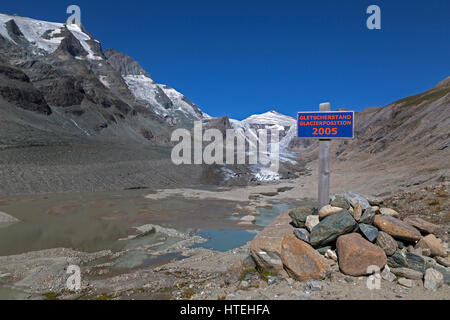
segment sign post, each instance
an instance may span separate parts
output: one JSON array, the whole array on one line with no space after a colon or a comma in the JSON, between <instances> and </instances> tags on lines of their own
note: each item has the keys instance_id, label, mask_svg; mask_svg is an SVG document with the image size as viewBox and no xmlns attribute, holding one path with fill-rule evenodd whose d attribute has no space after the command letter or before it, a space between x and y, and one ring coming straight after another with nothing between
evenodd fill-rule
<instances>
[{"instance_id":1,"label":"sign post","mask_svg":"<svg viewBox=\"0 0 450 320\"><path fill-rule=\"evenodd\" d=\"M319 204L320 208L321 208L329 203L329 198L330 176L330 151L331 139L319 139L319 159L318 197ZM331 111L330 103L321 103L320 106L320 111L323 112Z\"/></svg>"},{"instance_id":2,"label":"sign post","mask_svg":"<svg viewBox=\"0 0 450 320\"><path fill-rule=\"evenodd\" d=\"M318 112L299 112L297 121L298 127L298 138L319 139L319 161L318 184L318 201L321 208L329 203L330 174L330 147L332 139L354 139L354 111L330 111L330 103L322 103Z\"/></svg>"}]
</instances>

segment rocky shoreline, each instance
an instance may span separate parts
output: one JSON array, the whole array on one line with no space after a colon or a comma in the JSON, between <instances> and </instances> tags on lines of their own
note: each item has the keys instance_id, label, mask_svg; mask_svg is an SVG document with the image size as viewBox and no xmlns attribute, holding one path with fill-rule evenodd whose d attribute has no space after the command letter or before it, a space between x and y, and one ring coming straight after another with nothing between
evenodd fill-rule
<instances>
[{"instance_id":1,"label":"rocky shoreline","mask_svg":"<svg viewBox=\"0 0 450 320\"><path fill-rule=\"evenodd\" d=\"M446 299L450 297L448 257L448 210L444 209L439 213L439 217L431 215L431 219L425 211L415 212L400 210L402 201L418 201L419 195L425 195L421 201L429 202L432 194L446 206L448 199L448 183L398 195L384 199L371 199L351 193L341 194L332 199L329 207L317 209L308 205L284 212L245 246L224 252L192 247L194 243L204 241L199 237L152 225L148 225L138 228L122 241L135 241L149 233L158 232L175 237L180 237L181 241L163 248L139 246L132 249L145 250L152 253L151 265L119 270L113 267L115 259L126 256L127 251L115 252L107 250L94 253L84 253L68 249L53 249L0 258L0 287L25 293L28 299L199 299L244 299L307 300L316 299ZM71 264L79 265L82 271L82 291L70 292L66 287L67 267ZM397 201L398 205L390 208L392 201ZM379 288L369 288L379 281ZM367 271L370 266L376 266L375 270Z\"/></svg>"}]
</instances>

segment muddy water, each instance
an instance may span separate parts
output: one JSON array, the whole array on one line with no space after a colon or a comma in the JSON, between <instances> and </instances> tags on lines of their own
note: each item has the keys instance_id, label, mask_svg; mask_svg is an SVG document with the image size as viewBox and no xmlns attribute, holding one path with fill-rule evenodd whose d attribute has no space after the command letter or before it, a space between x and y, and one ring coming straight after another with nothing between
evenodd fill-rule
<instances>
[{"instance_id":1,"label":"muddy water","mask_svg":"<svg viewBox=\"0 0 450 320\"><path fill-rule=\"evenodd\" d=\"M0 211L7 213L19 219L21 222L5 226L0 229L0 256L24 253L26 252L59 247L71 248L87 252L93 252L106 249L111 249L115 251L123 249L127 242L117 240L128 235L130 227L135 227L147 224L156 224L184 231L206 228L216 225L225 228L233 225L224 219L231 213L234 206L233 202L213 200L193 200L174 197L158 201L145 199L145 195L149 193L149 190L127 190L129 191L73 194L55 194L28 196L0 197Z\"/></svg>"},{"instance_id":2,"label":"muddy water","mask_svg":"<svg viewBox=\"0 0 450 320\"><path fill-rule=\"evenodd\" d=\"M128 236L131 228L147 224L155 224L202 236L209 241L198 246L216 250L224 251L241 246L253 239L257 232L270 223L282 212L299 204L285 203L272 201L273 207L269 209L259 209L261 215L257 217L255 226L239 226L235 218L231 216L236 206L235 202L223 200L202 200L173 197L161 200L146 199L145 195L150 194L151 190L126 190L128 191L87 193L0 197L0 211L7 213L19 219L21 222L6 226L0 229L0 256L16 254L58 247L70 248L86 252L93 252L108 249L115 251L130 249L134 246L151 245L163 241L166 246L180 240L167 238L160 234L150 235L135 241L117 241ZM123 263L119 261L118 266L124 268L143 264L150 258L146 255L135 252L123 257Z\"/></svg>"}]
</instances>

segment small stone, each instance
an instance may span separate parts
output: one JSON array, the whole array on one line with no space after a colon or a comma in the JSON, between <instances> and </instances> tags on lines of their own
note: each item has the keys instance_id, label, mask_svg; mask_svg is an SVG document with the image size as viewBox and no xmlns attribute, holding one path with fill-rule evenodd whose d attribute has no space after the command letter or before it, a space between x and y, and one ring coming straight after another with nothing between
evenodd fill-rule
<instances>
[{"instance_id":1,"label":"small stone","mask_svg":"<svg viewBox=\"0 0 450 320\"><path fill-rule=\"evenodd\" d=\"M424 280L424 287L428 290L433 291L435 291L444 284L444 276L438 271L432 268L430 268L426 270Z\"/></svg>"},{"instance_id":2,"label":"small stone","mask_svg":"<svg viewBox=\"0 0 450 320\"><path fill-rule=\"evenodd\" d=\"M380 231L377 237L376 244L385 251L386 255L389 256L393 255L397 250L398 249L398 245L396 241L388 234L382 231Z\"/></svg>"},{"instance_id":3,"label":"small stone","mask_svg":"<svg viewBox=\"0 0 450 320\"><path fill-rule=\"evenodd\" d=\"M333 250L330 249L326 251L325 256L327 258L332 260L336 262L338 261L338 258L336 254Z\"/></svg>"},{"instance_id":4,"label":"small stone","mask_svg":"<svg viewBox=\"0 0 450 320\"><path fill-rule=\"evenodd\" d=\"M336 195L332 201L331 200L330 205L334 207L338 207L344 209L350 209L350 204L345 198L340 195Z\"/></svg>"},{"instance_id":5,"label":"small stone","mask_svg":"<svg viewBox=\"0 0 450 320\"><path fill-rule=\"evenodd\" d=\"M371 242L373 242L375 241L377 237L379 232L377 228L372 226L373 225L361 224L363 223L359 224L359 229L364 237Z\"/></svg>"},{"instance_id":6,"label":"small stone","mask_svg":"<svg viewBox=\"0 0 450 320\"><path fill-rule=\"evenodd\" d=\"M372 224L374 220L376 213L372 208L373 207L370 207L366 209L365 208L364 212L361 217L359 221L361 223L368 224Z\"/></svg>"},{"instance_id":7,"label":"small stone","mask_svg":"<svg viewBox=\"0 0 450 320\"><path fill-rule=\"evenodd\" d=\"M327 205L325 206L319 210L319 216L321 220L330 215L340 212L343 209L339 207L334 207L330 205Z\"/></svg>"},{"instance_id":8,"label":"small stone","mask_svg":"<svg viewBox=\"0 0 450 320\"><path fill-rule=\"evenodd\" d=\"M417 243L416 248L420 248L429 249L431 252L431 256L440 256L444 257L448 255L447 254L446 250L442 245L440 241L432 234L430 234L423 238Z\"/></svg>"},{"instance_id":9,"label":"small stone","mask_svg":"<svg viewBox=\"0 0 450 320\"><path fill-rule=\"evenodd\" d=\"M400 220L390 216L377 215L374 219L374 225L383 231L387 233L393 237L408 241L416 241L421 239L422 237L419 231L410 225Z\"/></svg>"},{"instance_id":10,"label":"small stone","mask_svg":"<svg viewBox=\"0 0 450 320\"><path fill-rule=\"evenodd\" d=\"M310 233L305 229L301 228L297 228L295 229L294 230L294 235L299 239L306 242L307 243L309 243L310 239Z\"/></svg>"},{"instance_id":11,"label":"small stone","mask_svg":"<svg viewBox=\"0 0 450 320\"><path fill-rule=\"evenodd\" d=\"M376 214L379 213L380 207L378 206L372 206L372 208L375 212Z\"/></svg>"},{"instance_id":12,"label":"small stone","mask_svg":"<svg viewBox=\"0 0 450 320\"><path fill-rule=\"evenodd\" d=\"M355 207L354 206L352 214L354 218L356 221L360 221L362 213L362 209L360 204L358 202Z\"/></svg>"},{"instance_id":13,"label":"small stone","mask_svg":"<svg viewBox=\"0 0 450 320\"><path fill-rule=\"evenodd\" d=\"M247 289L249 287L249 283L248 282L244 280L243 282L242 280L239 286L240 289Z\"/></svg>"},{"instance_id":14,"label":"small stone","mask_svg":"<svg viewBox=\"0 0 450 320\"><path fill-rule=\"evenodd\" d=\"M385 280L389 282L393 282L396 278L396 276L391 272L389 266L388 268L387 264L381 273L381 277Z\"/></svg>"},{"instance_id":15,"label":"small stone","mask_svg":"<svg viewBox=\"0 0 450 320\"><path fill-rule=\"evenodd\" d=\"M310 206L303 206L298 208L292 209L289 213L289 215L292 220L292 225L293 225L297 228L304 228L305 226L306 218L309 216L318 214L316 209L314 207Z\"/></svg>"},{"instance_id":16,"label":"small stone","mask_svg":"<svg viewBox=\"0 0 450 320\"><path fill-rule=\"evenodd\" d=\"M450 267L450 257L445 257L447 258L441 257L437 256L439 257L435 257L435 260L441 265L446 267Z\"/></svg>"},{"instance_id":17,"label":"small stone","mask_svg":"<svg viewBox=\"0 0 450 320\"><path fill-rule=\"evenodd\" d=\"M311 215L306 218L305 225L308 230L309 231L311 232L314 227L320 223L319 216L315 215Z\"/></svg>"},{"instance_id":18,"label":"small stone","mask_svg":"<svg viewBox=\"0 0 450 320\"><path fill-rule=\"evenodd\" d=\"M402 249L405 248L405 244L401 241L399 240L395 240L397 244L398 248L398 249Z\"/></svg>"},{"instance_id":19,"label":"small stone","mask_svg":"<svg viewBox=\"0 0 450 320\"><path fill-rule=\"evenodd\" d=\"M431 223L417 216L412 216L405 218L403 221L411 225L421 231L425 233L432 234L439 234L444 230L441 226Z\"/></svg>"},{"instance_id":20,"label":"small stone","mask_svg":"<svg viewBox=\"0 0 450 320\"><path fill-rule=\"evenodd\" d=\"M322 288L322 284L318 281L309 281L307 285L309 289L310 290L314 292L315 291L320 291Z\"/></svg>"},{"instance_id":21,"label":"small stone","mask_svg":"<svg viewBox=\"0 0 450 320\"><path fill-rule=\"evenodd\" d=\"M415 284L415 282L413 280L404 278L399 278L398 281L399 284L405 287L409 288L413 288Z\"/></svg>"},{"instance_id":22,"label":"small stone","mask_svg":"<svg viewBox=\"0 0 450 320\"><path fill-rule=\"evenodd\" d=\"M351 204L354 209L357 203L359 203L362 209L362 210L366 210L367 208L371 207L368 201L362 196L358 194L351 192L347 192L343 194L343 197Z\"/></svg>"},{"instance_id":23,"label":"small stone","mask_svg":"<svg viewBox=\"0 0 450 320\"><path fill-rule=\"evenodd\" d=\"M430 257L432 255L431 250L432 249L426 248L422 248L422 255L428 257Z\"/></svg>"},{"instance_id":24,"label":"small stone","mask_svg":"<svg viewBox=\"0 0 450 320\"><path fill-rule=\"evenodd\" d=\"M319 248L315 251L318 251L321 255L325 255L327 251L332 249L332 247L331 246L327 246L325 247Z\"/></svg>"},{"instance_id":25,"label":"small stone","mask_svg":"<svg viewBox=\"0 0 450 320\"><path fill-rule=\"evenodd\" d=\"M379 211L381 215L387 216L391 216L397 218L400 216L398 212L392 209L388 208L380 208Z\"/></svg>"},{"instance_id":26,"label":"small stone","mask_svg":"<svg viewBox=\"0 0 450 320\"><path fill-rule=\"evenodd\" d=\"M274 284L279 278L276 276L268 276L267 279L267 283L270 285Z\"/></svg>"},{"instance_id":27,"label":"small stone","mask_svg":"<svg viewBox=\"0 0 450 320\"><path fill-rule=\"evenodd\" d=\"M339 264L340 269L345 275L360 276L370 274L369 267L376 266L381 269L386 265L386 255L382 249L366 240L359 234L355 233L344 235L339 237L336 244Z\"/></svg>"},{"instance_id":28,"label":"small stone","mask_svg":"<svg viewBox=\"0 0 450 320\"><path fill-rule=\"evenodd\" d=\"M240 221L245 222L247 222L254 223L256 220L255 216L249 215L245 216L240 219Z\"/></svg>"},{"instance_id":29,"label":"small stone","mask_svg":"<svg viewBox=\"0 0 450 320\"><path fill-rule=\"evenodd\" d=\"M394 274L400 277L403 277L408 279L417 280L421 280L423 277L423 273L422 273L418 271L406 268L391 268L392 269L390 271Z\"/></svg>"},{"instance_id":30,"label":"small stone","mask_svg":"<svg viewBox=\"0 0 450 320\"><path fill-rule=\"evenodd\" d=\"M251 255L249 255L242 261L242 265L244 269L249 269L256 268L256 264L254 260Z\"/></svg>"}]
</instances>

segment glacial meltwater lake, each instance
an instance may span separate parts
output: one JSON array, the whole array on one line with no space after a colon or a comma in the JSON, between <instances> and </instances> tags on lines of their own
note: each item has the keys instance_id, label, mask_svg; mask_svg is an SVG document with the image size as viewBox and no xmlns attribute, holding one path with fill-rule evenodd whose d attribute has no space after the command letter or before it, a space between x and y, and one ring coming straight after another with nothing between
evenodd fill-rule
<instances>
[{"instance_id":1,"label":"glacial meltwater lake","mask_svg":"<svg viewBox=\"0 0 450 320\"><path fill-rule=\"evenodd\" d=\"M94 252L107 249L118 251L139 245L150 245L163 242L166 246L180 239L171 239L164 235L155 233L131 242L118 240L129 236L130 228L150 224L158 225L205 238L207 242L194 245L223 252L243 245L254 238L258 231L269 224L282 212L296 206L295 204L272 201L272 208L259 208L261 215L256 217L256 225L242 226L237 224L238 217L232 217L237 202L217 199L193 199L174 196L158 200L144 198L152 190L127 190L114 192L78 193L13 196L0 197L0 210L20 220L20 222L3 226L0 230L0 256L11 255L53 248L70 248L86 252ZM146 261L150 258L143 255L138 260ZM128 267L125 261L120 267Z\"/></svg>"}]
</instances>

